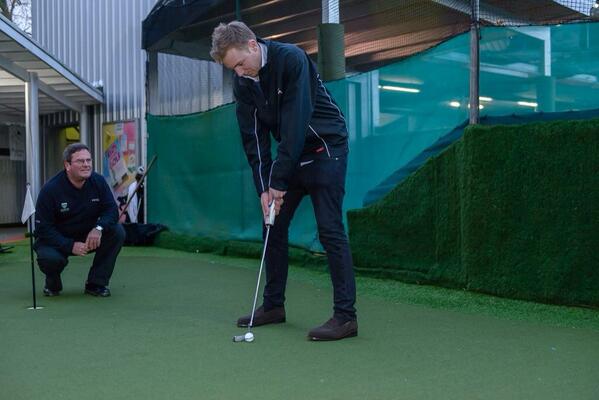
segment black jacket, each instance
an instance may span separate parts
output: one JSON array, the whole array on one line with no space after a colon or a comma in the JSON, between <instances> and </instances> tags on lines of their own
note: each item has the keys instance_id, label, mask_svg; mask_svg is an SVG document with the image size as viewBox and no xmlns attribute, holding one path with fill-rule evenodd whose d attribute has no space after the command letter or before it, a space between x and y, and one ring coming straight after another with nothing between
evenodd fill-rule
<instances>
[{"instance_id":1,"label":"black jacket","mask_svg":"<svg viewBox=\"0 0 599 400\"><path fill-rule=\"evenodd\" d=\"M299 163L309 159L339 156L348 153L348 142L345 118L337 105L321 81L314 63L302 49L294 45L258 39L259 42L267 46L267 62L259 72L259 83L248 78L235 76L234 83L234 92L237 103L237 116L245 152L253 172L255 184L259 195L270 187L280 190L287 190L289 181ZM270 133L278 143L276 159L271 158Z\"/></svg>"},{"instance_id":2,"label":"black jacket","mask_svg":"<svg viewBox=\"0 0 599 400\"><path fill-rule=\"evenodd\" d=\"M74 241L85 241L87 235L97 224L105 228L110 228L116 224L118 219L118 210L111 191L105 180L101 175L94 173L86 181L81 189L77 189L68 179L65 171L63 170L48 181L42 188L38 196L35 215L36 227L35 231L36 245L43 244L57 248L65 255L71 254Z\"/></svg>"}]
</instances>

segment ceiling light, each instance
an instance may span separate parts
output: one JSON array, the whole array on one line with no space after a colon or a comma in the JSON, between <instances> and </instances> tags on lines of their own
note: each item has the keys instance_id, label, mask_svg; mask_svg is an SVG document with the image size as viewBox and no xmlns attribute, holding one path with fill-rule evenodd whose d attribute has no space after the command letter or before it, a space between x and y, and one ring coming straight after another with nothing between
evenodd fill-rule
<instances>
[{"instance_id":1,"label":"ceiling light","mask_svg":"<svg viewBox=\"0 0 599 400\"><path fill-rule=\"evenodd\" d=\"M452 101L448 104L452 107L457 108L461 107L460 106L460 102L456 101Z\"/></svg>"},{"instance_id":2,"label":"ceiling light","mask_svg":"<svg viewBox=\"0 0 599 400\"><path fill-rule=\"evenodd\" d=\"M538 103L534 102L518 101L517 104L522 106L533 107L537 107L538 105Z\"/></svg>"},{"instance_id":3,"label":"ceiling light","mask_svg":"<svg viewBox=\"0 0 599 400\"><path fill-rule=\"evenodd\" d=\"M489 97L480 96L479 99L480 101L484 101L489 102L493 101L493 98Z\"/></svg>"},{"instance_id":4,"label":"ceiling light","mask_svg":"<svg viewBox=\"0 0 599 400\"><path fill-rule=\"evenodd\" d=\"M395 91L410 93L419 93L420 91L419 89L396 86L380 85L379 84L379 88L384 90Z\"/></svg>"}]
</instances>

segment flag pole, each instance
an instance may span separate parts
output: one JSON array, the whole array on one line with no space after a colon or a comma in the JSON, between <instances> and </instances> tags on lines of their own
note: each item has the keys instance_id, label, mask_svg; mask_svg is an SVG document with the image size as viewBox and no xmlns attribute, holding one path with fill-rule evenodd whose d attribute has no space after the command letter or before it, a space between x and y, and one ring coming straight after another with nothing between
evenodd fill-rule
<instances>
[{"instance_id":1,"label":"flag pole","mask_svg":"<svg viewBox=\"0 0 599 400\"><path fill-rule=\"evenodd\" d=\"M33 251L33 241L32 224L31 215L28 220L28 225L30 245L30 257L31 265L32 285L33 305L33 309L36 310L37 308L36 297L35 274L34 262Z\"/></svg>"},{"instance_id":2,"label":"flag pole","mask_svg":"<svg viewBox=\"0 0 599 400\"><path fill-rule=\"evenodd\" d=\"M34 258L33 253L33 241L34 221L32 218L35 213L35 205L34 205L31 193L31 188L28 182L26 186L26 191L22 214L21 221L24 225L27 221L28 227L29 238L30 244L30 251L31 269L32 283L33 307L27 308L35 310L43 308L44 307L37 307L36 297L35 278Z\"/></svg>"}]
</instances>

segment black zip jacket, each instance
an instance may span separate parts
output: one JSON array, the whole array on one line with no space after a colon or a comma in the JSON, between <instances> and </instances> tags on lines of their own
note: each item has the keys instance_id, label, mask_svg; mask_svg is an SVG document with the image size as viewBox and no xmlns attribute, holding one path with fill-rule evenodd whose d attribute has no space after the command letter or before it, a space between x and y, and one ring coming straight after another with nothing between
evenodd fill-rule
<instances>
[{"instance_id":1,"label":"black zip jacket","mask_svg":"<svg viewBox=\"0 0 599 400\"><path fill-rule=\"evenodd\" d=\"M97 225L107 228L114 226L118 219L118 210L110 188L102 176L94 172L85 182L81 189L77 189L68 179L66 172L63 170L48 181L42 188L38 196L35 215L36 225L35 234L36 244L42 244L54 247L66 255L71 255L74 241L85 241L88 233Z\"/></svg>"},{"instance_id":2,"label":"black zip jacket","mask_svg":"<svg viewBox=\"0 0 599 400\"><path fill-rule=\"evenodd\" d=\"M319 77L315 64L302 49L294 45L258 39L259 42L267 46L267 62L259 72L259 83L248 78L235 76L234 83L234 93L237 103L237 116L244 148L247 158L252 169L256 188L259 195L270 187L283 191L287 190L289 181L300 162L325 157L336 157L348 153L348 138L344 116ZM276 159L272 160L270 133L278 143Z\"/></svg>"}]
</instances>

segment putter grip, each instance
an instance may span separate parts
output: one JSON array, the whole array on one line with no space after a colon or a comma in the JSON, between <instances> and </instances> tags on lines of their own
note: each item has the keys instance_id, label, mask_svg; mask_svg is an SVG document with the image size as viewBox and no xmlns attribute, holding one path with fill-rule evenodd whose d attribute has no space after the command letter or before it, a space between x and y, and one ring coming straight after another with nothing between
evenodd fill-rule
<instances>
[{"instance_id":1,"label":"putter grip","mask_svg":"<svg viewBox=\"0 0 599 400\"><path fill-rule=\"evenodd\" d=\"M269 226L270 226L274 225L275 219L275 203L273 200L272 202L269 206L269 211L268 220L266 221L266 225Z\"/></svg>"}]
</instances>

